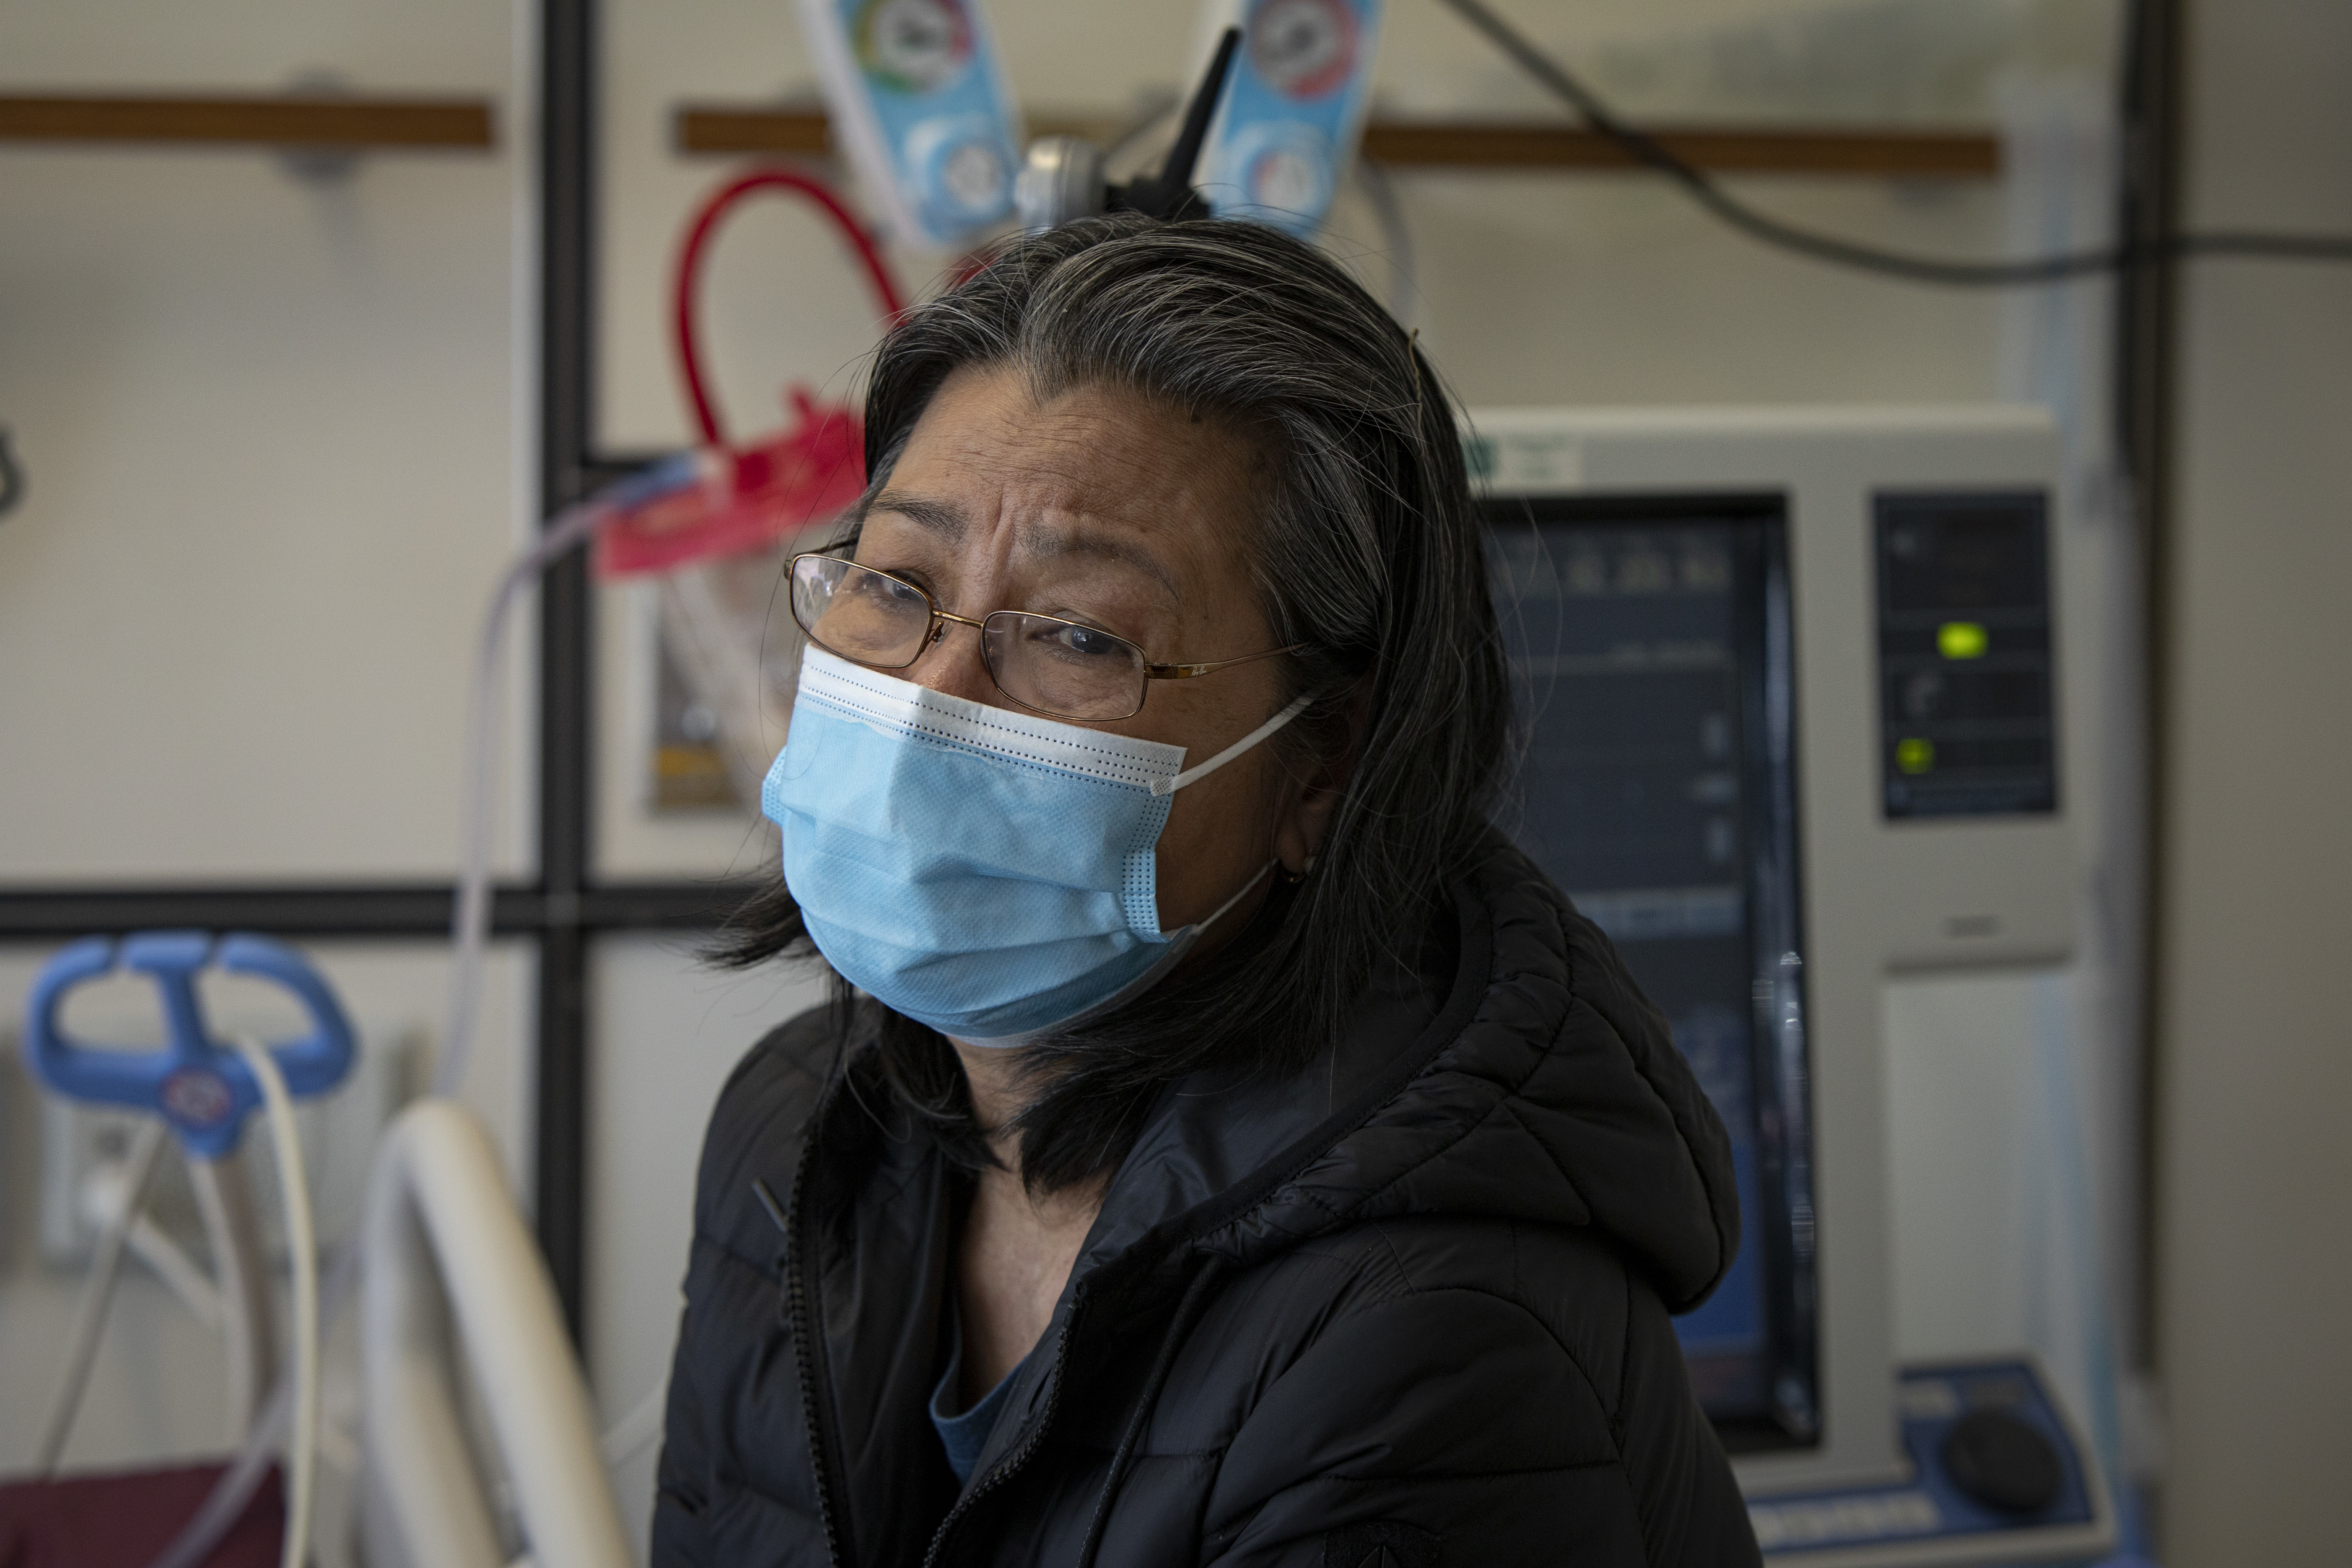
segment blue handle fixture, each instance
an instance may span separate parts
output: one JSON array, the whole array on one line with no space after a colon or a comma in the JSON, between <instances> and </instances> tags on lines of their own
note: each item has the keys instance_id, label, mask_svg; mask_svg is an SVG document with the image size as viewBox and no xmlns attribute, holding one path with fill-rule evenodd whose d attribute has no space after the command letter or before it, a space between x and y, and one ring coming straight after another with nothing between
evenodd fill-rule
<instances>
[{"instance_id":1,"label":"blue handle fixture","mask_svg":"<svg viewBox=\"0 0 2352 1568\"><path fill-rule=\"evenodd\" d=\"M249 1067L230 1044L214 1038L205 1026L196 987L197 975L208 968L271 981L299 997L313 1026L309 1035L268 1046L293 1097L326 1093L345 1077L354 1055L353 1033L333 993L300 954L268 938L241 932L219 938L199 931L149 931L121 939L93 937L69 945L43 966L27 1003L26 1037L30 1067L48 1089L70 1099L133 1107L163 1116L194 1159L219 1159L234 1149L247 1114L262 1103L259 1087ZM95 1044L71 1038L58 1026L62 1004L72 990L120 969L151 975L163 1003L168 1043L159 1050Z\"/></svg>"}]
</instances>

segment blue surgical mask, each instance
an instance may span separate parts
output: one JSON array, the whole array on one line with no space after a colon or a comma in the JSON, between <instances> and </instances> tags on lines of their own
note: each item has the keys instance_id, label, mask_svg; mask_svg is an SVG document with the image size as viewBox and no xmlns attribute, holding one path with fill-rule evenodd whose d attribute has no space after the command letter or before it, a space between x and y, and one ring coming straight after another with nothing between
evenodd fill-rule
<instances>
[{"instance_id":1,"label":"blue surgical mask","mask_svg":"<svg viewBox=\"0 0 2352 1568\"><path fill-rule=\"evenodd\" d=\"M1234 759L1281 728L1307 704L1304 697L1200 766L1182 772L1185 750L970 701L855 665L812 646L804 656L787 743L764 781L763 811L782 829L783 873L816 946L838 973L895 1011L971 1045L1007 1046L1111 1010L1162 977L1201 934L1266 875L1263 868L1206 919L1168 933L1159 928L1155 847L1177 791Z\"/></svg>"}]
</instances>

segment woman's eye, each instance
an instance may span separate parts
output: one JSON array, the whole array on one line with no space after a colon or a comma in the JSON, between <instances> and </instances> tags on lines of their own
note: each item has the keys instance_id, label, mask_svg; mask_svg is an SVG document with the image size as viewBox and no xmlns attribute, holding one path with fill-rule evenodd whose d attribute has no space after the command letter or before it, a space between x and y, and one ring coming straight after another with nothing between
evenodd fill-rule
<instances>
[{"instance_id":1,"label":"woman's eye","mask_svg":"<svg viewBox=\"0 0 2352 1568\"><path fill-rule=\"evenodd\" d=\"M1062 624L1046 627L1045 638L1059 651L1085 658L1122 658L1126 656L1128 644L1111 635L1083 626Z\"/></svg>"},{"instance_id":2,"label":"woman's eye","mask_svg":"<svg viewBox=\"0 0 2352 1568\"><path fill-rule=\"evenodd\" d=\"M908 584L871 571L855 574L856 590L893 605L919 604L925 597L920 591Z\"/></svg>"}]
</instances>

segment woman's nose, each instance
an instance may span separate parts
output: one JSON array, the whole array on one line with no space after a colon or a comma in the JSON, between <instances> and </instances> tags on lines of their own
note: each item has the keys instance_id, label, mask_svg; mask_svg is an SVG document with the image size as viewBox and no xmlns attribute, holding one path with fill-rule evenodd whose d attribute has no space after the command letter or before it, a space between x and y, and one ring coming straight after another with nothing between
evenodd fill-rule
<instances>
[{"instance_id":1,"label":"woman's nose","mask_svg":"<svg viewBox=\"0 0 2352 1568\"><path fill-rule=\"evenodd\" d=\"M914 664L905 671L905 678L928 689L985 704L1002 705L1003 698L984 663L980 628L945 620L935 621L930 639Z\"/></svg>"}]
</instances>

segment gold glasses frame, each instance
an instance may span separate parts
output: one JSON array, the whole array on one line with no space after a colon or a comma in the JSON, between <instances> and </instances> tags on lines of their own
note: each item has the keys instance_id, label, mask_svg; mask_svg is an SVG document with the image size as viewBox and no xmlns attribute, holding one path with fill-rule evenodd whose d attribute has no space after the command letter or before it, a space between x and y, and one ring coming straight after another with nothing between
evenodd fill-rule
<instances>
[{"instance_id":1,"label":"gold glasses frame","mask_svg":"<svg viewBox=\"0 0 2352 1568\"><path fill-rule=\"evenodd\" d=\"M820 647L866 668L887 671L908 668L945 637L948 624L970 626L982 634L982 662L996 689L1018 707L1050 717L1085 722L1115 722L1140 712L1149 694L1150 681L1198 678L1236 666L1297 651L1307 645L1288 645L1228 659L1202 662L1154 663L1138 643L1095 625L1036 612L999 609L978 620L942 610L926 589L898 575L828 552L803 552L793 556L786 568L788 582L796 575L802 560L817 560L856 568L904 587L922 598L931 618L911 658L897 665L877 664L830 647L799 618L797 596L791 595L796 625ZM1109 638L1134 652L1143 678L1134 707L1116 715L1079 716L1054 712L1024 701L1004 687L991 653L987 625L1003 616L1068 626Z\"/></svg>"}]
</instances>

